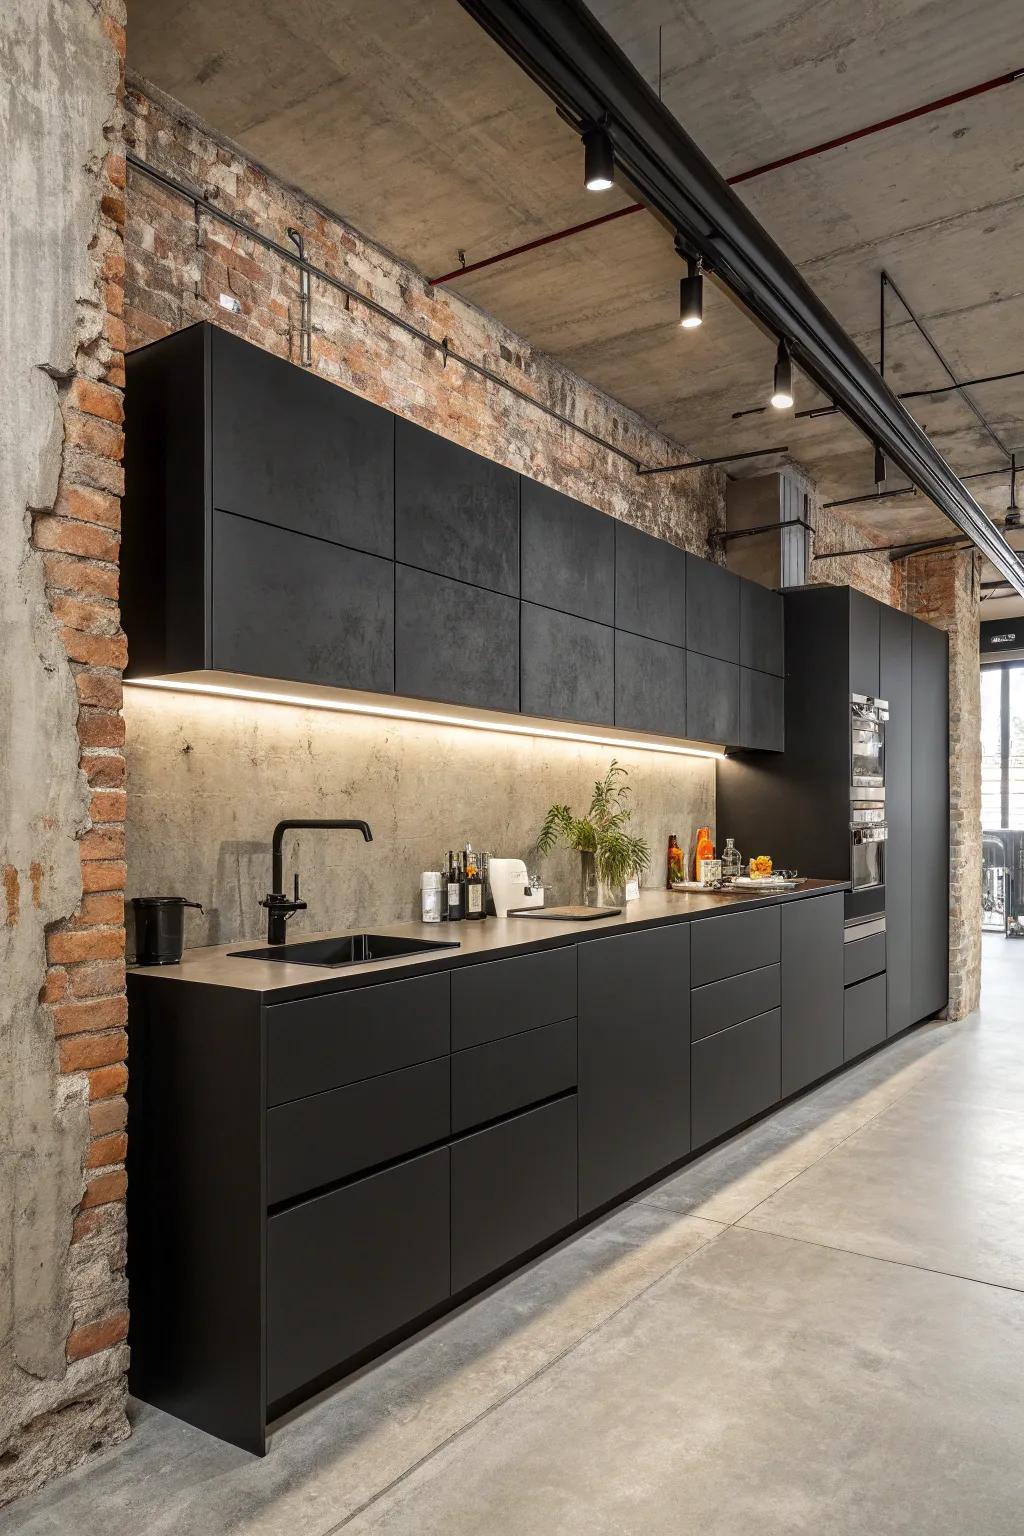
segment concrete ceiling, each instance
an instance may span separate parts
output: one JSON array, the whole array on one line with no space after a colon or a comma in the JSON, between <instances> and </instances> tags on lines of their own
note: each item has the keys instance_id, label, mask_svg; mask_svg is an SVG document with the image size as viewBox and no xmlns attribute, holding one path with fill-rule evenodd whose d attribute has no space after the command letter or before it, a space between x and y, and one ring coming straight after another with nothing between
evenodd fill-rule
<instances>
[{"instance_id":1,"label":"concrete ceiling","mask_svg":"<svg viewBox=\"0 0 1024 1536\"><path fill-rule=\"evenodd\" d=\"M580 146L540 92L451 0L129 0L129 64L257 159L434 277L502 252L629 203L624 188L596 196L582 190ZM737 190L870 358L879 356L879 272L889 271L962 379L1024 369L1024 84L1022 80L740 184ZM1019 0L989 0L982 15L964 0L747 0L592 0L591 8L652 84L657 78L660 25L663 99L722 173L733 176L1024 66ZM802 422L773 411L734 422L732 412L764 401L774 345L723 295L707 291L703 329L683 334L675 323L680 266L666 231L644 211L460 277L451 286L702 455L785 442L830 499L872 491L872 449L841 416ZM956 471L966 474L1006 464L1001 450L955 394L907 403ZM892 293L887 300L886 375L898 390L943 386L949 380ZM862 525L891 541L945 534L952 528L925 497L884 498L852 509ZM1024 378L971 391L1004 446L1024 449ZM968 482L977 499L1001 523L1008 493L1008 469L997 478ZM798 378L798 408L827 402Z\"/></svg>"}]
</instances>

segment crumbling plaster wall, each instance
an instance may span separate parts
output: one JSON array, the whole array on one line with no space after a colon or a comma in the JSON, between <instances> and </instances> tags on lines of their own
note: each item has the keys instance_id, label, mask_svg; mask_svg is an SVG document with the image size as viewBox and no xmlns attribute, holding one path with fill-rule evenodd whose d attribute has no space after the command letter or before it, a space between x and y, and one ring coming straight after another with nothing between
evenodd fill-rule
<instances>
[{"instance_id":1,"label":"crumbling plaster wall","mask_svg":"<svg viewBox=\"0 0 1024 1536\"><path fill-rule=\"evenodd\" d=\"M0 244L0 802L3 807L0 907L0 1504L80 1460L90 1448L127 1434L124 1405L125 1346L72 1348L76 1324L103 1313L123 1289L123 1243L115 1237L73 1249L74 1224L84 1201L91 1141L90 1080L82 1071L64 1071L47 1002L47 949L54 927L73 924L82 899L82 850L93 824L90 784L80 769L80 686L71 662L73 618L57 623L46 557L33 547L34 528L50 519L68 484L65 443L68 402L86 353L97 371L106 367L107 307L98 255L113 226L102 210L116 125L123 15L109 0L8 0L0 10L0 134L4 216Z\"/></svg>"}]
</instances>

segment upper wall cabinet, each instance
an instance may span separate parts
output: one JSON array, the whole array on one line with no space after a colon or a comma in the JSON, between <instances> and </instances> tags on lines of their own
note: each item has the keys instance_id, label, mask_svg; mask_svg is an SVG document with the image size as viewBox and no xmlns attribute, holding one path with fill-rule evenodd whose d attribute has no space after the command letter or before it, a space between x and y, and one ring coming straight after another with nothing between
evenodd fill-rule
<instances>
[{"instance_id":1,"label":"upper wall cabinet","mask_svg":"<svg viewBox=\"0 0 1024 1536\"><path fill-rule=\"evenodd\" d=\"M784 673L784 604L782 595L752 581L740 578L739 584L740 602L740 661L743 666L781 677Z\"/></svg>"},{"instance_id":2,"label":"upper wall cabinet","mask_svg":"<svg viewBox=\"0 0 1024 1536\"><path fill-rule=\"evenodd\" d=\"M615 631L610 627L524 602L521 606L521 708L523 713L583 723L613 724L615 719Z\"/></svg>"},{"instance_id":3,"label":"upper wall cabinet","mask_svg":"<svg viewBox=\"0 0 1024 1536\"><path fill-rule=\"evenodd\" d=\"M740 642L740 601L738 576L724 567L688 554L686 589L686 645L689 650L735 663L739 662Z\"/></svg>"},{"instance_id":4,"label":"upper wall cabinet","mask_svg":"<svg viewBox=\"0 0 1024 1536\"><path fill-rule=\"evenodd\" d=\"M521 545L522 599L607 625L615 623L615 524L612 518L538 482L523 478L521 482Z\"/></svg>"},{"instance_id":5,"label":"upper wall cabinet","mask_svg":"<svg viewBox=\"0 0 1024 1536\"><path fill-rule=\"evenodd\" d=\"M400 562L514 597L519 596L519 475L409 421L398 419L395 428L395 556Z\"/></svg>"},{"instance_id":6,"label":"upper wall cabinet","mask_svg":"<svg viewBox=\"0 0 1024 1536\"><path fill-rule=\"evenodd\" d=\"M681 647L686 646L686 554L678 548L617 520L615 526L615 625L619 630Z\"/></svg>"},{"instance_id":7,"label":"upper wall cabinet","mask_svg":"<svg viewBox=\"0 0 1024 1536\"><path fill-rule=\"evenodd\" d=\"M388 411L217 328L210 327L211 373L213 504L220 509L309 534L389 558L394 553L394 418Z\"/></svg>"},{"instance_id":8,"label":"upper wall cabinet","mask_svg":"<svg viewBox=\"0 0 1024 1536\"><path fill-rule=\"evenodd\" d=\"M399 564L395 568L395 690L400 694L511 712L519 711L519 602L513 598Z\"/></svg>"}]
</instances>

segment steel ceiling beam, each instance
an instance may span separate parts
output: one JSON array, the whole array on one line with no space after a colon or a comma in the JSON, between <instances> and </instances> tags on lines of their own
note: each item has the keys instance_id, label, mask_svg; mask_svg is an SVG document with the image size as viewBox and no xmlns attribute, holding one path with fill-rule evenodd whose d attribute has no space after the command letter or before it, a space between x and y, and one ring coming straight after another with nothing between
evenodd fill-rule
<instances>
[{"instance_id":1,"label":"steel ceiling beam","mask_svg":"<svg viewBox=\"0 0 1024 1536\"><path fill-rule=\"evenodd\" d=\"M1024 565L872 365L602 27L580 0L459 0L466 10L550 97L575 127L606 120L619 172L642 200L688 242L766 330L789 339L797 364L972 541L1024 597Z\"/></svg>"}]
</instances>

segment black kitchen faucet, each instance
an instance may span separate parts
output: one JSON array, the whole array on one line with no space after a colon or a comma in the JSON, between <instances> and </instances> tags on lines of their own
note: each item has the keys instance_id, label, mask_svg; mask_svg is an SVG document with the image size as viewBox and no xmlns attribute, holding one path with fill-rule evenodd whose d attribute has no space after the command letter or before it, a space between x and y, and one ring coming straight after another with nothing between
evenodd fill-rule
<instances>
[{"instance_id":1,"label":"black kitchen faucet","mask_svg":"<svg viewBox=\"0 0 1024 1536\"><path fill-rule=\"evenodd\" d=\"M268 919L267 943L271 945L284 944L286 937L286 924L294 913L306 909L307 903L299 898L299 874L295 872L293 898L288 898L283 891L283 865L282 846L283 834L289 829L316 829L353 830L361 832L366 842L372 841L372 832L368 823L362 820L312 819L294 819L278 822L272 837L272 890L259 904L267 909Z\"/></svg>"}]
</instances>

